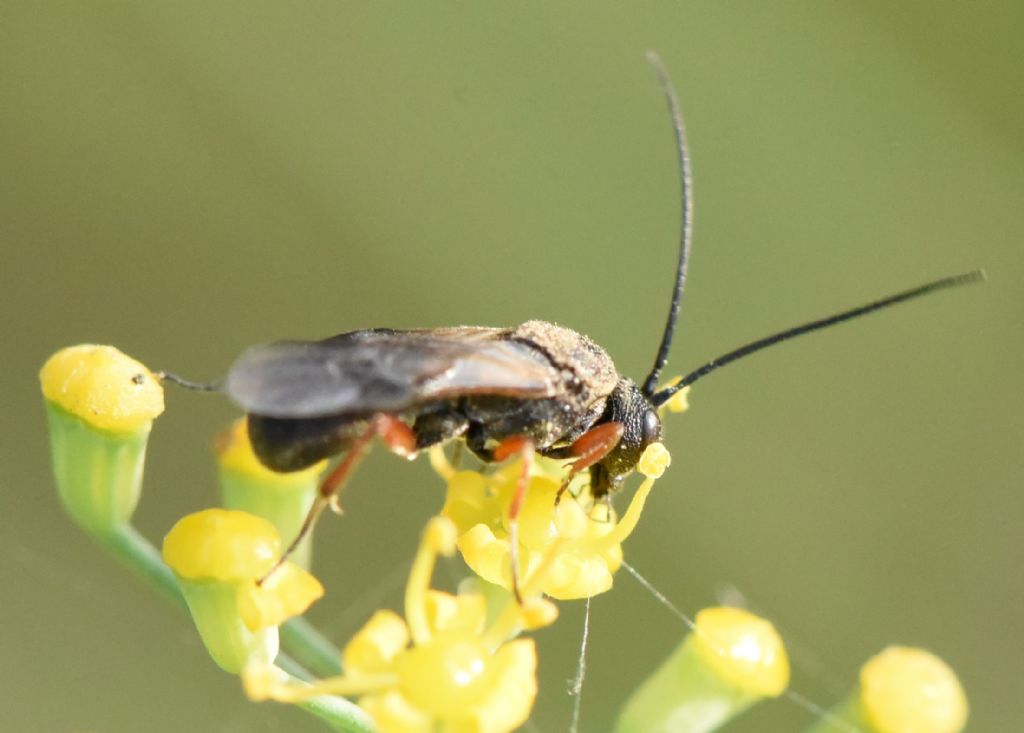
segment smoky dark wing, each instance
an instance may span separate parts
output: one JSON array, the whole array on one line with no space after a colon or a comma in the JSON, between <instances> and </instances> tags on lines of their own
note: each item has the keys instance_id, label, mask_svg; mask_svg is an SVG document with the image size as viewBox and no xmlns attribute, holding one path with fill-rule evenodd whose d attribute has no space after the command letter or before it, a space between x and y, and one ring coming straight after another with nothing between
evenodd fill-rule
<instances>
[{"instance_id":1,"label":"smoky dark wing","mask_svg":"<svg viewBox=\"0 0 1024 733\"><path fill-rule=\"evenodd\" d=\"M430 401L462 395L483 394L519 396L529 398L553 396L558 373L541 352L526 344L509 339L507 330L484 328L455 328L417 331L367 330L345 333L319 342L281 342L253 347L244 352L232 366L224 382L224 392L247 412L277 418L298 418L378 412L401 412Z\"/></svg>"}]
</instances>

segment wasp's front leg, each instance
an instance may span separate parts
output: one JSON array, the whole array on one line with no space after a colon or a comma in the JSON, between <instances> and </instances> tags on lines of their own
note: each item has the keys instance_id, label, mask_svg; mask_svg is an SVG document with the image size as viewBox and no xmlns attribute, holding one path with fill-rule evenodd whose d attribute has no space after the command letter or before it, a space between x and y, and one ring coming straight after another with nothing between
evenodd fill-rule
<instances>
[{"instance_id":1,"label":"wasp's front leg","mask_svg":"<svg viewBox=\"0 0 1024 733\"><path fill-rule=\"evenodd\" d=\"M567 447L559 449L557 454L550 457L574 459L569 472L557 492L555 502L559 503L573 478L580 472L599 462L615 448L622 438L625 428L622 422L606 422L592 428L583 434Z\"/></svg>"}]
</instances>

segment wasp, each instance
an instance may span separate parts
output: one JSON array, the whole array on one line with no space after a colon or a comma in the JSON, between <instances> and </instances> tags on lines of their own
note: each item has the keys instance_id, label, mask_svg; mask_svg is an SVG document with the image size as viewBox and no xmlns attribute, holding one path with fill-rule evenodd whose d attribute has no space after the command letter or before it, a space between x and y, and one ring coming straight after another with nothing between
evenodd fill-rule
<instances>
[{"instance_id":1,"label":"wasp","mask_svg":"<svg viewBox=\"0 0 1024 733\"><path fill-rule=\"evenodd\" d=\"M255 346L242 353L219 383L200 386L164 372L166 379L188 386L220 391L247 413L248 432L257 457L273 471L296 471L338 454L344 456L324 481L303 528L282 558L287 557L339 490L373 440L379 437L393 452L408 456L438 444L460 439L483 463L499 462L517 454L523 457L523 473L510 512L510 546L516 552L516 513L524 497L529 459L534 454L572 461L571 475L589 470L589 493L596 501L609 497L635 468L644 449L663 437L658 408L677 392L723 366L788 339L816 331L934 292L984 279L982 270L947 277L760 338L711 360L666 387L658 386L671 346L687 276L692 237L693 203L691 162L677 94L660 60L653 52L647 56L655 70L671 116L681 181L681 222L677 266L668 315L652 369L641 384L619 374L607 352L588 337L551 322L532 320L511 328L467 327L415 330L372 329L352 331L319 341L287 341ZM517 584L513 553L513 588Z\"/></svg>"}]
</instances>

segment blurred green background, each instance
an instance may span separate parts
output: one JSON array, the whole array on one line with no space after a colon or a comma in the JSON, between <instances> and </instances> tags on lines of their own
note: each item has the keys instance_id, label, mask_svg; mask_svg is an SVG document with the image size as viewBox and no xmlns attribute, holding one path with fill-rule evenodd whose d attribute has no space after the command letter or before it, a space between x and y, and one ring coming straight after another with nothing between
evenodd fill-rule
<instances>
[{"instance_id":1,"label":"blurred green background","mask_svg":"<svg viewBox=\"0 0 1024 733\"><path fill-rule=\"evenodd\" d=\"M0 490L4 638L0 729L43 731L321 731L299 711L245 702L236 681L214 669L186 620L109 559L61 515L52 486L36 372L51 351L79 341L113 343L149 364L203 380L218 377L244 345L281 337L318 337L367 326L510 325L535 316L573 326L606 346L623 373L642 379L653 357L669 297L678 217L676 169L666 111L643 51L659 49L683 97L696 173L696 245L671 371L680 373L753 337L939 276L985 265L989 284L944 294L759 355L698 384L689 414L670 418L666 440L676 463L657 489L626 557L686 611L738 597L776 622L791 644L797 691L826 706L842 696L862 660L890 642L927 646L956 667L971 699L973 731L1017 730L1024 712L1022 533L1024 226L1024 6L1015 0L798 3L717 2L585 3L37 3L0 4L0 197L4 362ZM317 555L329 593L311 615L330 635L343 640L380 604L394 605L422 523L441 503L441 486L422 460L409 465L377 450L346 494L346 516L323 521ZM602 732L628 692L682 635L680 624L625 574L614 592L595 600L581 730ZM158 541L178 516L216 501L209 437L234 415L223 399L173 390L153 436L139 527ZM580 629L581 605L564 603L562 621L540 635L542 687L531 730L565 730ZM814 718L791 702L777 701L752 712L730 731L798 731ZM455 561L438 578L458 576Z\"/></svg>"}]
</instances>

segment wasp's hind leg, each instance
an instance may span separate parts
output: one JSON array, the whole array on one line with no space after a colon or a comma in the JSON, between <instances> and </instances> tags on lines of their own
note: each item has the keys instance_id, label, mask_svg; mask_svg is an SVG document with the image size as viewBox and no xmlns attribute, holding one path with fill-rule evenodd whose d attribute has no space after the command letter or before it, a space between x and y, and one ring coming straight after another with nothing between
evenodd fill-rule
<instances>
[{"instance_id":1,"label":"wasp's hind leg","mask_svg":"<svg viewBox=\"0 0 1024 733\"><path fill-rule=\"evenodd\" d=\"M378 413L369 419L365 428L352 441L345 456L321 483L318 494L308 512L298 533L275 564L260 580L260 584L288 560L300 543L309 533L324 510L329 506L340 512L337 501L340 490L368 450L373 438L380 437L387 447L393 452L403 456L413 456L417 449L416 438L411 428L394 416L382 413Z\"/></svg>"}]
</instances>

